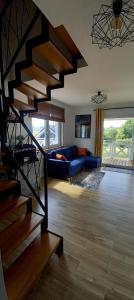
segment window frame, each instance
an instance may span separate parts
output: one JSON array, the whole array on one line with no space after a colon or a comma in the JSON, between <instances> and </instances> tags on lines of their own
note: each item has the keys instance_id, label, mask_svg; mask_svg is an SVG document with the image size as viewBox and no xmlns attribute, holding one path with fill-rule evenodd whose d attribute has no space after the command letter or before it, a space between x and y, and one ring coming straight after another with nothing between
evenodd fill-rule
<instances>
[{"instance_id":1,"label":"window frame","mask_svg":"<svg viewBox=\"0 0 134 300\"><path fill-rule=\"evenodd\" d=\"M44 126L44 130L46 130L46 133L45 146L43 146L41 145L42 148L47 149L51 149L56 147L60 147L62 146L63 136L63 123L61 122L53 121L54 122L58 123L58 145L57 143L55 144L50 145L50 141L49 128L50 128L49 125L49 121L51 121L53 120L47 120L43 119L44 123L45 121ZM33 124L32 119L35 119L40 120L40 118L31 117L32 131L33 134ZM35 137L37 140L37 141L39 140ZM39 141L38 143L40 144Z\"/></svg>"}]
</instances>

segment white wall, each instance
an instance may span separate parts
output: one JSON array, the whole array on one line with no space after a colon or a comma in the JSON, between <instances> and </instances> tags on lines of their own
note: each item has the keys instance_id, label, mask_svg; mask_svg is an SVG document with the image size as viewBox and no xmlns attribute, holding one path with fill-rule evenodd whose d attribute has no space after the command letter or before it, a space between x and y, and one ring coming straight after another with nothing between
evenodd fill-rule
<instances>
[{"instance_id":1,"label":"white wall","mask_svg":"<svg viewBox=\"0 0 134 300\"><path fill-rule=\"evenodd\" d=\"M82 106L84 107L78 106L80 107L75 107L73 111L74 111L73 116L73 129L72 127L73 133L73 144L74 144L80 147L84 147L89 149L90 151L94 153L95 134L95 113L94 108L90 108L89 106ZM79 115L81 114L91 114L91 134L90 138L85 138L87 139L81 138L75 138L75 115Z\"/></svg>"},{"instance_id":2,"label":"white wall","mask_svg":"<svg viewBox=\"0 0 134 300\"><path fill-rule=\"evenodd\" d=\"M63 125L63 145L66 146L73 145L74 143L74 118L73 118L74 116L73 107L71 107L67 106L66 108L65 106L65 123Z\"/></svg>"},{"instance_id":3,"label":"white wall","mask_svg":"<svg viewBox=\"0 0 134 300\"><path fill-rule=\"evenodd\" d=\"M90 108L89 106L79 106L77 107L66 105L60 102L56 101L52 101L52 103L59 106L64 108L65 110L65 122L63 125L63 145L65 146L76 145L80 147L84 147L89 149L92 152L94 152L95 131L95 113L94 108ZM88 139L83 139L75 138L75 115L77 115L78 114L91 114L91 137Z\"/></svg>"},{"instance_id":4,"label":"white wall","mask_svg":"<svg viewBox=\"0 0 134 300\"><path fill-rule=\"evenodd\" d=\"M63 125L63 144L64 146L75 145L82 147L88 148L91 152L94 152L95 133L95 112L94 108L90 108L89 106L79 106L77 107L66 105L60 102L56 101L52 101L52 103L64 108L65 110L65 122ZM77 115L78 114L91 114L91 135L89 139L83 139L75 138L75 115Z\"/></svg>"}]
</instances>

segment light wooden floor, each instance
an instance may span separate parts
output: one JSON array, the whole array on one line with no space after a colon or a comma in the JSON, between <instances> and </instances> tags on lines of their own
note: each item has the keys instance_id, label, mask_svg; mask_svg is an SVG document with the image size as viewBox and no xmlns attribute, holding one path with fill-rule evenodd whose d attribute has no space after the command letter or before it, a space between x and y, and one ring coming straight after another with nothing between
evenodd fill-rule
<instances>
[{"instance_id":1,"label":"light wooden floor","mask_svg":"<svg viewBox=\"0 0 134 300\"><path fill-rule=\"evenodd\" d=\"M97 191L87 191L73 186L66 182L62 182L57 180L51 180L49 186L49 229L64 236L64 254L59 260L55 254L51 260L47 268L40 276L33 289L26 298L29 300L71 300L99 300L103 299L108 300L130 300L134 299L134 175L111 172L107 171Z\"/></svg>"},{"instance_id":2,"label":"light wooden floor","mask_svg":"<svg viewBox=\"0 0 134 300\"><path fill-rule=\"evenodd\" d=\"M49 229L64 236L64 254L60 259L54 254L47 268L43 271L25 300L120 300L134 300L134 175L106 171L106 172L97 191L88 191L69 184L68 182L56 180L50 180L49 187Z\"/></svg>"}]
</instances>

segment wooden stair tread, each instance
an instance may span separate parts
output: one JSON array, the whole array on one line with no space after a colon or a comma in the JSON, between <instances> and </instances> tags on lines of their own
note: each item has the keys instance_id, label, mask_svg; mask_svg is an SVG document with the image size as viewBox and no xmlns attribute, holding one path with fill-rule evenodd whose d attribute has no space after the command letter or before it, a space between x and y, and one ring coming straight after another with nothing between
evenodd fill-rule
<instances>
[{"instance_id":1,"label":"wooden stair tread","mask_svg":"<svg viewBox=\"0 0 134 300\"><path fill-rule=\"evenodd\" d=\"M26 214L25 216L25 214L18 218L15 222L8 226L5 230L0 233L0 246L2 257L2 258L6 259L21 243L21 242L27 238L38 225L42 223L43 219L43 217L33 213L30 213Z\"/></svg>"},{"instance_id":2,"label":"wooden stair tread","mask_svg":"<svg viewBox=\"0 0 134 300\"><path fill-rule=\"evenodd\" d=\"M15 180L9 180L8 179L0 181L0 192L4 191L10 188L14 187L19 183Z\"/></svg>"},{"instance_id":3,"label":"wooden stair tread","mask_svg":"<svg viewBox=\"0 0 134 300\"><path fill-rule=\"evenodd\" d=\"M43 233L38 235L35 239L15 262L7 271L5 274L5 284L7 292L8 298L10 300L21 300L26 294L36 279L39 273L40 273L47 263L50 257L56 250L60 242L60 237L46 231L46 232ZM25 267L28 266L27 268Z\"/></svg>"},{"instance_id":4,"label":"wooden stair tread","mask_svg":"<svg viewBox=\"0 0 134 300\"><path fill-rule=\"evenodd\" d=\"M44 69L37 65L38 64L33 63L32 66L24 69L23 70L25 74L34 79L35 79L46 86L51 86L49 85L54 86L60 84L59 80L57 79L53 76L47 73Z\"/></svg>"},{"instance_id":5,"label":"wooden stair tread","mask_svg":"<svg viewBox=\"0 0 134 300\"><path fill-rule=\"evenodd\" d=\"M65 25L61 25L59 26L54 29L56 34L62 42L66 48L67 49L71 52L70 53L76 57L77 57L77 67L79 68L87 66L87 64L85 60L77 47L71 37L68 32L64 26Z\"/></svg>"},{"instance_id":6,"label":"wooden stair tread","mask_svg":"<svg viewBox=\"0 0 134 300\"><path fill-rule=\"evenodd\" d=\"M9 197L5 200L0 202L0 219L4 218L7 215L11 213L16 211L19 208L25 204L29 201L29 198L25 196L19 195L21 196L17 195L12 195L14 196Z\"/></svg>"},{"instance_id":7,"label":"wooden stair tread","mask_svg":"<svg viewBox=\"0 0 134 300\"><path fill-rule=\"evenodd\" d=\"M73 66L60 51L51 41L49 41L33 48L33 52L34 51L40 56L43 58L44 57L54 68L57 72L72 70L73 70Z\"/></svg>"},{"instance_id":8,"label":"wooden stair tread","mask_svg":"<svg viewBox=\"0 0 134 300\"><path fill-rule=\"evenodd\" d=\"M35 110L35 107L26 103L19 101L21 100L14 99L14 101L13 106L20 111L30 111Z\"/></svg>"},{"instance_id":9,"label":"wooden stair tread","mask_svg":"<svg viewBox=\"0 0 134 300\"><path fill-rule=\"evenodd\" d=\"M73 41L69 34L64 26L65 25L61 25L59 26L54 29L56 33L60 39L67 48L71 53L76 55L80 54L80 53L77 47Z\"/></svg>"},{"instance_id":10,"label":"wooden stair tread","mask_svg":"<svg viewBox=\"0 0 134 300\"><path fill-rule=\"evenodd\" d=\"M47 98L47 95L44 93L43 93L32 87L27 84L23 83L20 83L22 84L18 87L15 88L18 90L22 93L29 97L29 98L35 100L33 99L38 99Z\"/></svg>"}]
</instances>

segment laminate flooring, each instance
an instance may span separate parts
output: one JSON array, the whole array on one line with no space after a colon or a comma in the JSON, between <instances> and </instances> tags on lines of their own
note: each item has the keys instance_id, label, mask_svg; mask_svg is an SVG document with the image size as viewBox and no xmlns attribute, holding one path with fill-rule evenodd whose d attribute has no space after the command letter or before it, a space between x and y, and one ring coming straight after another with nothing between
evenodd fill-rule
<instances>
[{"instance_id":1,"label":"laminate flooring","mask_svg":"<svg viewBox=\"0 0 134 300\"><path fill-rule=\"evenodd\" d=\"M33 288L26 297L25 300L130 300L134 299L134 176L130 174L126 174L106 171L97 191L91 191L71 185L70 182L53 179L49 179L49 230L61 235L64 237L64 254L59 259L54 253L47 266L36 281Z\"/></svg>"}]
</instances>

